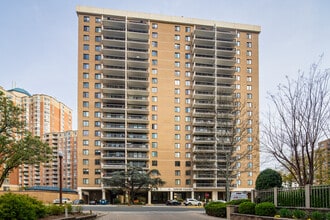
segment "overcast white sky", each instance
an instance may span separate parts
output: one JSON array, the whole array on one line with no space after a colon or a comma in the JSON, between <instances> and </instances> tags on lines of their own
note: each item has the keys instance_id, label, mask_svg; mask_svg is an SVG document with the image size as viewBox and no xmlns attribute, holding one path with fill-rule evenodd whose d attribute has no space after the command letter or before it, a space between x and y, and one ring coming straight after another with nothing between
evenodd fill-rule
<instances>
[{"instance_id":1,"label":"overcast white sky","mask_svg":"<svg viewBox=\"0 0 330 220\"><path fill-rule=\"evenodd\" d=\"M266 110L267 100L267 91L274 92L278 84L285 81L285 75L295 77L299 69L308 71L310 64L317 61L320 55L324 53L322 68L330 68L330 12L330 1L326 0L207 0L78 0L26 0L22 1L9 0L1 2L0 25L1 29L0 40L0 85L6 89L17 87L24 88L32 94L46 94L54 97L74 110L74 126L76 130L77 86L77 19L75 7L80 5L177 16L250 24L262 26L259 41L260 57L260 99L261 111Z\"/></svg>"}]
</instances>

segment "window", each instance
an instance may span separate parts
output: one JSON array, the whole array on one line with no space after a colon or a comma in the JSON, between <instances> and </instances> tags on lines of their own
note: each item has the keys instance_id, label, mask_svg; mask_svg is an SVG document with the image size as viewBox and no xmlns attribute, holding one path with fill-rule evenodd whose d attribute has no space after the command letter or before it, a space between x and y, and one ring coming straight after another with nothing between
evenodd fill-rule
<instances>
[{"instance_id":1,"label":"window","mask_svg":"<svg viewBox=\"0 0 330 220\"><path fill-rule=\"evenodd\" d=\"M101 146L101 141L99 140L95 140L94 142L94 146Z\"/></svg>"},{"instance_id":2,"label":"window","mask_svg":"<svg viewBox=\"0 0 330 220\"><path fill-rule=\"evenodd\" d=\"M185 136L185 140L190 140L191 139L191 135L190 134L186 134Z\"/></svg>"},{"instance_id":3,"label":"window","mask_svg":"<svg viewBox=\"0 0 330 220\"><path fill-rule=\"evenodd\" d=\"M247 42L247 47L250 48L252 47L252 42Z\"/></svg>"},{"instance_id":4,"label":"window","mask_svg":"<svg viewBox=\"0 0 330 220\"><path fill-rule=\"evenodd\" d=\"M190 50L191 48L191 46L189 45L185 45L185 50Z\"/></svg>"},{"instance_id":5,"label":"window","mask_svg":"<svg viewBox=\"0 0 330 220\"><path fill-rule=\"evenodd\" d=\"M240 67L236 67L236 72L240 72L241 67L240 69Z\"/></svg>"},{"instance_id":6,"label":"window","mask_svg":"<svg viewBox=\"0 0 330 220\"><path fill-rule=\"evenodd\" d=\"M158 72L158 70L156 69L152 69L152 74L157 74Z\"/></svg>"},{"instance_id":7,"label":"window","mask_svg":"<svg viewBox=\"0 0 330 220\"><path fill-rule=\"evenodd\" d=\"M176 167L180 167L180 161L175 161L175 165Z\"/></svg>"},{"instance_id":8,"label":"window","mask_svg":"<svg viewBox=\"0 0 330 220\"><path fill-rule=\"evenodd\" d=\"M101 70L101 64L95 64L95 70Z\"/></svg>"},{"instance_id":9,"label":"window","mask_svg":"<svg viewBox=\"0 0 330 220\"><path fill-rule=\"evenodd\" d=\"M180 112L180 107L179 106L175 106L174 109L175 112Z\"/></svg>"},{"instance_id":10,"label":"window","mask_svg":"<svg viewBox=\"0 0 330 220\"><path fill-rule=\"evenodd\" d=\"M83 174L88 175L89 173L89 169L88 168L84 168L83 170Z\"/></svg>"},{"instance_id":11,"label":"window","mask_svg":"<svg viewBox=\"0 0 330 220\"><path fill-rule=\"evenodd\" d=\"M87 159L83 159L83 165L88 165L89 164L89 160Z\"/></svg>"},{"instance_id":12,"label":"window","mask_svg":"<svg viewBox=\"0 0 330 220\"><path fill-rule=\"evenodd\" d=\"M186 59L190 59L191 58L191 54L190 53L186 53L185 56Z\"/></svg>"},{"instance_id":13,"label":"window","mask_svg":"<svg viewBox=\"0 0 330 220\"><path fill-rule=\"evenodd\" d=\"M87 63L83 63L83 69L89 69L89 64Z\"/></svg>"},{"instance_id":14,"label":"window","mask_svg":"<svg viewBox=\"0 0 330 220\"><path fill-rule=\"evenodd\" d=\"M83 183L84 185L88 185L89 183L89 179L87 178L83 178Z\"/></svg>"},{"instance_id":15,"label":"window","mask_svg":"<svg viewBox=\"0 0 330 220\"><path fill-rule=\"evenodd\" d=\"M252 94L250 93L247 94L247 99L252 99Z\"/></svg>"},{"instance_id":16,"label":"window","mask_svg":"<svg viewBox=\"0 0 330 220\"><path fill-rule=\"evenodd\" d=\"M180 120L180 116L175 116L174 119L174 121L179 122Z\"/></svg>"},{"instance_id":17,"label":"window","mask_svg":"<svg viewBox=\"0 0 330 220\"><path fill-rule=\"evenodd\" d=\"M237 56L238 55L240 55L240 50L238 48L236 51Z\"/></svg>"},{"instance_id":18,"label":"window","mask_svg":"<svg viewBox=\"0 0 330 220\"><path fill-rule=\"evenodd\" d=\"M251 74L252 72L252 68L247 68L247 73Z\"/></svg>"},{"instance_id":19,"label":"window","mask_svg":"<svg viewBox=\"0 0 330 220\"><path fill-rule=\"evenodd\" d=\"M157 120L158 117L157 114L152 114L152 120Z\"/></svg>"},{"instance_id":20,"label":"window","mask_svg":"<svg viewBox=\"0 0 330 220\"><path fill-rule=\"evenodd\" d=\"M88 79L89 77L89 73L83 73L83 77L84 79Z\"/></svg>"},{"instance_id":21,"label":"window","mask_svg":"<svg viewBox=\"0 0 330 220\"><path fill-rule=\"evenodd\" d=\"M154 59L152 61L152 65L157 65L158 64L158 60Z\"/></svg>"},{"instance_id":22,"label":"window","mask_svg":"<svg viewBox=\"0 0 330 220\"><path fill-rule=\"evenodd\" d=\"M90 38L89 35L84 35L83 38L84 41L89 41Z\"/></svg>"},{"instance_id":23,"label":"window","mask_svg":"<svg viewBox=\"0 0 330 220\"><path fill-rule=\"evenodd\" d=\"M181 73L180 72L179 70L175 70L174 75L178 77L179 77Z\"/></svg>"},{"instance_id":24,"label":"window","mask_svg":"<svg viewBox=\"0 0 330 220\"><path fill-rule=\"evenodd\" d=\"M157 84L158 83L158 79L156 78L152 78L152 84Z\"/></svg>"},{"instance_id":25,"label":"window","mask_svg":"<svg viewBox=\"0 0 330 220\"><path fill-rule=\"evenodd\" d=\"M101 126L101 122L99 121L95 121L94 124L95 127L100 127Z\"/></svg>"},{"instance_id":26,"label":"window","mask_svg":"<svg viewBox=\"0 0 330 220\"><path fill-rule=\"evenodd\" d=\"M174 102L175 103L179 104L180 102L180 98L179 97L175 97Z\"/></svg>"},{"instance_id":27,"label":"window","mask_svg":"<svg viewBox=\"0 0 330 220\"><path fill-rule=\"evenodd\" d=\"M186 125L185 128L186 131L190 131L191 130L191 126L190 125Z\"/></svg>"},{"instance_id":28,"label":"window","mask_svg":"<svg viewBox=\"0 0 330 220\"><path fill-rule=\"evenodd\" d=\"M246 33L247 39L252 39L252 34L251 33L247 33L247 35Z\"/></svg>"},{"instance_id":29,"label":"window","mask_svg":"<svg viewBox=\"0 0 330 220\"><path fill-rule=\"evenodd\" d=\"M101 102L95 102L94 104L95 108L100 108L101 106Z\"/></svg>"},{"instance_id":30,"label":"window","mask_svg":"<svg viewBox=\"0 0 330 220\"><path fill-rule=\"evenodd\" d=\"M253 130L252 128L247 128L247 133L250 134L254 131Z\"/></svg>"},{"instance_id":31,"label":"window","mask_svg":"<svg viewBox=\"0 0 330 220\"><path fill-rule=\"evenodd\" d=\"M84 16L84 18L83 16L84 22L89 22L90 21L90 17L88 16Z\"/></svg>"},{"instance_id":32,"label":"window","mask_svg":"<svg viewBox=\"0 0 330 220\"><path fill-rule=\"evenodd\" d=\"M83 117L89 117L89 111L83 111Z\"/></svg>"},{"instance_id":33,"label":"window","mask_svg":"<svg viewBox=\"0 0 330 220\"><path fill-rule=\"evenodd\" d=\"M100 159L95 159L94 162L95 165L100 165L101 163L100 164Z\"/></svg>"},{"instance_id":34,"label":"window","mask_svg":"<svg viewBox=\"0 0 330 220\"><path fill-rule=\"evenodd\" d=\"M175 125L174 128L174 130L179 131L180 131L180 125Z\"/></svg>"},{"instance_id":35,"label":"window","mask_svg":"<svg viewBox=\"0 0 330 220\"><path fill-rule=\"evenodd\" d=\"M180 152L175 152L174 154L175 158L180 158Z\"/></svg>"},{"instance_id":36,"label":"window","mask_svg":"<svg viewBox=\"0 0 330 220\"><path fill-rule=\"evenodd\" d=\"M241 185L241 180L236 180L236 185L239 186Z\"/></svg>"},{"instance_id":37,"label":"window","mask_svg":"<svg viewBox=\"0 0 330 220\"><path fill-rule=\"evenodd\" d=\"M89 83L87 82L83 82L83 88L89 88Z\"/></svg>"},{"instance_id":38,"label":"window","mask_svg":"<svg viewBox=\"0 0 330 220\"><path fill-rule=\"evenodd\" d=\"M175 134L175 140L180 140L180 134Z\"/></svg>"},{"instance_id":39,"label":"window","mask_svg":"<svg viewBox=\"0 0 330 220\"><path fill-rule=\"evenodd\" d=\"M180 85L180 80L177 79L173 82L176 82L174 84L178 86Z\"/></svg>"},{"instance_id":40,"label":"window","mask_svg":"<svg viewBox=\"0 0 330 220\"><path fill-rule=\"evenodd\" d=\"M179 179L175 179L175 185L181 185L181 180Z\"/></svg>"},{"instance_id":41,"label":"window","mask_svg":"<svg viewBox=\"0 0 330 220\"><path fill-rule=\"evenodd\" d=\"M83 46L83 50L89 50L89 44L84 44Z\"/></svg>"},{"instance_id":42,"label":"window","mask_svg":"<svg viewBox=\"0 0 330 220\"><path fill-rule=\"evenodd\" d=\"M95 55L95 59L96 61L100 61L101 59L101 55Z\"/></svg>"},{"instance_id":43,"label":"window","mask_svg":"<svg viewBox=\"0 0 330 220\"><path fill-rule=\"evenodd\" d=\"M83 28L84 31L89 32L90 28L89 26L85 25Z\"/></svg>"},{"instance_id":44,"label":"window","mask_svg":"<svg viewBox=\"0 0 330 220\"><path fill-rule=\"evenodd\" d=\"M176 49L180 49L180 44L174 44L174 48Z\"/></svg>"},{"instance_id":45,"label":"window","mask_svg":"<svg viewBox=\"0 0 330 220\"><path fill-rule=\"evenodd\" d=\"M180 26L175 26L174 30L175 28L175 31L180 31Z\"/></svg>"},{"instance_id":46,"label":"window","mask_svg":"<svg viewBox=\"0 0 330 220\"><path fill-rule=\"evenodd\" d=\"M253 167L253 163L251 162L250 161L247 165L248 168L252 168Z\"/></svg>"},{"instance_id":47,"label":"window","mask_svg":"<svg viewBox=\"0 0 330 220\"><path fill-rule=\"evenodd\" d=\"M238 46L240 46L240 41L237 41L236 44Z\"/></svg>"},{"instance_id":48,"label":"window","mask_svg":"<svg viewBox=\"0 0 330 220\"><path fill-rule=\"evenodd\" d=\"M240 58L237 58L236 61L237 64L241 63L240 62Z\"/></svg>"},{"instance_id":49,"label":"window","mask_svg":"<svg viewBox=\"0 0 330 220\"><path fill-rule=\"evenodd\" d=\"M175 149L180 149L180 143L175 143L174 145Z\"/></svg>"},{"instance_id":50,"label":"window","mask_svg":"<svg viewBox=\"0 0 330 220\"><path fill-rule=\"evenodd\" d=\"M185 32L191 32L191 27L185 27Z\"/></svg>"},{"instance_id":51,"label":"window","mask_svg":"<svg viewBox=\"0 0 330 220\"><path fill-rule=\"evenodd\" d=\"M152 56L157 56L158 54L159 53L155 50L152 50Z\"/></svg>"},{"instance_id":52,"label":"window","mask_svg":"<svg viewBox=\"0 0 330 220\"><path fill-rule=\"evenodd\" d=\"M175 61L174 67L175 66L176 67L180 67L180 62L179 61Z\"/></svg>"},{"instance_id":53,"label":"window","mask_svg":"<svg viewBox=\"0 0 330 220\"><path fill-rule=\"evenodd\" d=\"M251 50L247 50L247 56L252 56L252 51Z\"/></svg>"},{"instance_id":54,"label":"window","mask_svg":"<svg viewBox=\"0 0 330 220\"><path fill-rule=\"evenodd\" d=\"M95 73L95 79L101 79L101 74L97 73L96 75Z\"/></svg>"},{"instance_id":55,"label":"window","mask_svg":"<svg viewBox=\"0 0 330 220\"><path fill-rule=\"evenodd\" d=\"M250 64L248 65L252 64L252 60L251 59L247 59L247 64Z\"/></svg>"},{"instance_id":56,"label":"window","mask_svg":"<svg viewBox=\"0 0 330 220\"><path fill-rule=\"evenodd\" d=\"M252 137L248 137L247 140L250 144L253 140L253 138Z\"/></svg>"},{"instance_id":57,"label":"window","mask_svg":"<svg viewBox=\"0 0 330 220\"><path fill-rule=\"evenodd\" d=\"M174 94L179 95L180 93L180 89L179 88L175 88L174 90Z\"/></svg>"},{"instance_id":58,"label":"window","mask_svg":"<svg viewBox=\"0 0 330 220\"><path fill-rule=\"evenodd\" d=\"M152 133L152 139L157 139L158 138L158 134L156 133Z\"/></svg>"},{"instance_id":59,"label":"window","mask_svg":"<svg viewBox=\"0 0 330 220\"><path fill-rule=\"evenodd\" d=\"M158 147L158 143L156 142L152 142L152 148L157 148Z\"/></svg>"},{"instance_id":60,"label":"window","mask_svg":"<svg viewBox=\"0 0 330 220\"><path fill-rule=\"evenodd\" d=\"M96 45L95 47L95 51L101 51L101 46L100 45Z\"/></svg>"},{"instance_id":61,"label":"window","mask_svg":"<svg viewBox=\"0 0 330 220\"><path fill-rule=\"evenodd\" d=\"M157 166L158 164L159 163L155 160L152 160L152 166Z\"/></svg>"},{"instance_id":62,"label":"window","mask_svg":"<svg viewBox=\"0 0 330 220\"><path fill-rule=\"evenodd\" d=\"M191 37L189 36L185 36L185 40L186 42L190 42L191 41Z\"/></svg>"},{"instance_id":63,"label":"window","mask_svg":"<svg viewBox=\"0 0 330 220\"><path fill-rule=\"evenodd\" d=\"M191 67L191 63L190 62L186 62L185 65L186 68L190 68Z\"/></svg>"},{"instance_id":64,"label":"window","mask_svg":"<svg viewBox=\"0 0 330 220\"><path fill-rule=\"evenodd\" d=\"M95 89L101 89L101 83L95 83L94 86Z\"/></svg>"},{"instance_id":65,"label":"window","mask_svg":"<svg viewBox=\"0 0 330 220\"><path fill-rule=\"evenodd\" d=\"M251 76L247 76L246 80L247 78L247 82L252 82L252 77Z\"/></svg>"},{"instance_id":66,"label":"window","mask_svg":"<svg viewBox=\"0 0 330 220\"><path fill-rule=\"evenodd\" d=\"M100 17L96 17L95 20L96 23L101 23L101 18Z\"/></svg>"},{"instance_id":67,"label":"window","mask_svg":"<svg viewBox=\"0 0 330 220\"><path fill-rule=\"evenodd\" d=\"M101 136L101 131L98 131L98 130L94 132L94 136L97 137Z\"/></svg>"},{"instance_id":68,"label":"window","mask_svg":"<svg viewBox=\"0 0 330 220\"><path fill-rule=\"evenodd\" d=\"M180 40L180 35L175 35L174 38L176 40Z\"/></svg>"},{"instance_id":69,"label":"window","mask_svg":"<svg viewBox=\"0 0 330 220\"><path fill-rule=\"evenodd\" d=\"M158 38L158 33L156 32L152 32L152 38Z\"/></svg>"},{"instance_id":70,"label":"window","mask_svg":"<svg viewBox=\"0 0 330 220\"><path fill-rule=\"evenodd\" d=\"M181 175L181 171L179 170L175 170L175 176L180 176Z\"/></svg>"},{"instance_id":71,"label":"window","mask_svg":"<svg viewBox=\"0 0 330 220\"><path fill-rule=\"evenodd\" d=\"M101 31L101 27L95 27L95 31L96 33L100 33Z\"/></svg>"},{"instance_id":72,"label":"window","mask_svg":"<svg viewBox=\"0 0 330 220\"><path fill-rule=\"evenodd\" d=\"M252 145L248 145L247 147L248 151L252 151L253 147Z\"/></svg>"},{"instance_id":73,"label":"window","mask_svg":"<svg viewBox=\"0 0 330 220\"><path fill-rule=\"evenodd\" d=\"M250 91L252 90L252 85L247 85L247 90Z\"/></svg>"},{"instance_id":74,"label":"window","mask_svg":"<svg viewBox=\"0 0 330 220\"><path fill-rule=\"evenodd\" d=\"M152 29L158 29L158 24L156 23L152 23Z\"/></svg>"},{"instance_id":75,"label":"window","mask_svg":"<svg viewBox=\"0 0 330 220\"><path fill-rule=\"evenodd\" d=\"M152 111L157 111L158 110L158 106L156 105L152 105Z\"/></svg>"},{"instance_id":76,"label":"window","mask_svg":"<svg viewBox=\"0 0 330 220\"><path fill-rule=\"evenodd\" d=\"M152 93L156 93L158 91L157 87L152 87L152 91L151 89Z\"/></svg>"},{"instance_id":77,"label":"window","mask_svg":"<svg viewBox=\"0 0 330 220\"><path fill-rule=\"evenodd\" d=\"M176 58L180 58L180 53L179 52L175 52L174 58L175 57Z\"/></svg>"},{"instance_id":78,"label":"window","mask_svg":"<svg viewBox=\"0 0 330 220\"><path fill-rule=\"evenodd\" d=\"M158 101L158 97L156 96L152 96L152 102L157 102Z\"/></svg>"},{"instance_id":79,"label":"window","mask_svg":"<svg viewBox=\"0 0 330 220\"><path fill-rule=\"evenodd\" d=\"M185 155L186 158L191 158L191 156L190 152L187 152Z\"/></svg>"},{"instance_id":80,"label":"window","mask_svg":"<svg viewBox=\"0 0 330 220\"><path fill-rule=\"evenodd\" d=\"M240 38L240 32L237 32L237 38Z\"/></svg>"},{"instance_id":81,"label":"window","mask_svg":"<svg viewBox=\"0 0 330 220\"><path fill-rule=\"evenodd\" d=\"M252 186L253 184L253 180L248 180L247 182L249 186Z\"/></svg>"},{"instance_id":82,"label":"window","mask_svg":"<svg viewBox=\"0 0 330 220\"><path fill-rule=\"evenodd\" d=\"M186 167L191 167L191 161L186 161L185 164Z\"/></svg>"},{"instance_id":83,"label":"window","mask_svg":"<svg viewBox=\"0 0 330 220\"><path fill-rule=\"evenodd\" d=\"M89 150L87 149L83 149L83 155L89 155Z\"/></svg>"},{"instance_id":84,"label":"window","mask_svg":"<svg viewBox=\"0 0 330 220\"><path fill-rule=\"evenodd\" d=\"M247 102L247 105L250 109L252 106L252 102Z\"/></svg>"},{"instance_id":85,"label":"window","mask_svg":"<svg viewBox=\"0 0 330 220\"><path fill-rule=\"evenodd\" d=\"M185 101L186 104L190 104L191 103L191 99L190 98L186 98Z\"/></svg>"},{"instance_id":86,"label":"window","mask_svg":"<svg viewBox=\"0 0 330 220\"><path fill-rule=\"evenodd\" d=\"M186 80L185 83L186 86L190 86L190 81L188 80ZM187 90L185 91L187 92ZM190 90L189 89L189 91L190 91ZM186 94L187 94L188 93L186 93ZM189 92L189 94L190 94L190 93Z\"/></svg>"},{"instance_id":87,"label":"window","mask_svg":"<svg viewBox=\"0 0 330 220\"><path fill-rule=\"evenodd\" d=\"M191 121L191 117L190 116L186 116L185 119L186 122L190 122Z\"/></svg>"},{"instance_id":88,"label":"window","mask_svg":"<svg viewBox=\"0 0 330 220\"><path fill-rule=\"evenodd\" d=\"M152 124L152 128L153 130L157 130L158 129L158 125L156 124Z\"/></svg>"},{"instance_id":89,"label":"window","mask_svg":"<svg viewBox=\"0 0 330 220\"><path fill-rule=\"evenodd\" d=\"M95 112L94 113L94 117L99 118L101 117L101 112L97 112L99 111Z\"/></svg>"},{"instance_id":90,"label":"window","mask_svg":"<svg viewBox=\"0 0 330 220\"><path fill-rule=\"evenodd\" d=\"M83 101L83 107L89 107L89 102L87 101Z\"/></svg>"},{"instance_id":91,"label":"window","mask_svg":"<svg viewBox=\"0 0 330 220\"><path fill-rule=\"evenodd\" d=\"M158 47L158 42L156 41L152 41L152 47Z\"/></svg>"},{"instance_id":92,"label":"window","mask_svg":"<svg viewBox=\"0 0 330 220\"><path fill-rule=\"evenodd\" d=\"M185 74L186 77L190 77L191 76L191 72L190 71L186 71Z\"/></svg>"},{"instance_id":93,"label":"window","mask_svg":"<svg viewBox=\"0 0 330 220\"><path fill-rule=\"evenodd\" d=\"M101 173L101 169L95 169L95 173L94 171L95 175L100 175Z\"/></svg>"},{"instance_id":94,"label":"window","mask_svg":"<svg viewBox=\"0 0 330 220\"><path fill-rule=\"evenodd\" d=\"M158 156L158 152L156 151L152 151L151 156L153 157L157 157Z\"/></svg>"},{"instance_id":95,"label":"window","mask_svg":"<svg viewBox=\"0 0 330 220\"><path fill-rule=\"evenodd\" d=\"M89 92L83 92L83 98L89 98Z\"/></svg>"}]
</instances>

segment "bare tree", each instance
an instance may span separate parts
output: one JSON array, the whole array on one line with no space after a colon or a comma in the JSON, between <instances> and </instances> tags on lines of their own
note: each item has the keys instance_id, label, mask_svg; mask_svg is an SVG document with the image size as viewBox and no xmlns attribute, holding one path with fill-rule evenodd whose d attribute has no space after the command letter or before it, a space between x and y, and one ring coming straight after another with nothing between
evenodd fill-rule
<instances>
[{"instance_id":1,"label":"bare tree","mask_svg":"<svg viewBox=\"0 0 330 220\"><path fill-rule=\"evenodd\" d=\"M287 85L278 85L278 94L270 94L270 99L274 105L272 110L269 110L266 118L266 122L263 126L263 134L262 145L267 153L271 154L282 167L290 173L295 181L301 186L314 183L315 173L317 168L316 153L318 142L328 134L329 130L330 108L329 83L329 69L323 70L319 70L320 63L312 65L307 76L299 72L299 77L295 80L287 78Z\"/></svg>"}]
</instances>

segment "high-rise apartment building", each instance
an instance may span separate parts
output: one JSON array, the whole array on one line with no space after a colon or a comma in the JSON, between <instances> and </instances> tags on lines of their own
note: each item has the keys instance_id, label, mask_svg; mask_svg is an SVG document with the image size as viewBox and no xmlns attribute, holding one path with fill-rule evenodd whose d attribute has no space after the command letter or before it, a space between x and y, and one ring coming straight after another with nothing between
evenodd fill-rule
<instances>
[{"instance_id":1,"label":"high-rise apartment building","mask_svg":"<svg viewBox=\"0 0 330 220\"><path fill-rule=\"evenodd\" d=\"M327 140L323 140L318 143L318 148L315 152L317 160L317 169L315 173L315 183L318 184L322 185L326 184L330 184L330 139L325 139Z\"/></svg>"},{"instance_id":2,"label":"high-rise apartment building","mask_svg":"<svg viewBox=\"0 0 330 220\"><path fill-rule=\"evenodd\" d=\"M62 132L72 130L72 110L64 104L50 96L42 94L36 94L32 95L24 89L17 88L6 90L0 87L0 90L16 105L23 109L22 115L22 119L26 124L26 129L35 136L39 136L41 140L46 133L57 132ZM23 187L43 185L47 185L43 177L44 174L42 165L23 165L19 168L11 173L7 181L5 181L4 187Z\"/></svg>"},{"instance_id":3,"label":"high-rise apartment building","mask_svg":"<svg viewBox=\"0 0 330 220\"><path fill-rule=\"evenodd\" d=\"M112 201L114 195L111 186L104 184L103 180L111 177L112 172L127 169L127 165L159 170L166 184L147 194L148 202L162 202L171 198L224 199L226 180L230 180L230 189L246 191L252 189L259 170L259 137L258 121L259 97L258 38L260 31L259 26L133 12L78 6L77 11L79 28L78 37L78 190L81 196L88 200L105 198ZM235 173L235 177L226 175L226 171L230 173Z\"/></svg>"}]
</instances>

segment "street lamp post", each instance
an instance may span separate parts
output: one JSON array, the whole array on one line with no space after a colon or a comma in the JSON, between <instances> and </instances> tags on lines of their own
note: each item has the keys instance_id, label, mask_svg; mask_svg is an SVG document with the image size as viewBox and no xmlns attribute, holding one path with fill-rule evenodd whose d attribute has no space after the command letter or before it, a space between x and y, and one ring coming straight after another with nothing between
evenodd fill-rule
<instances>
[{"instance_id":1,"label":"street lamp post","mask_svg":"<svg viewBox=\"0 0 330 220\"><path fill-rule=\"evenodd\" d=\"M60 151L58 155L59 157L59 201L61 206L62 204L62 165L63 153Z\"/></svg>"}]
</instances>

